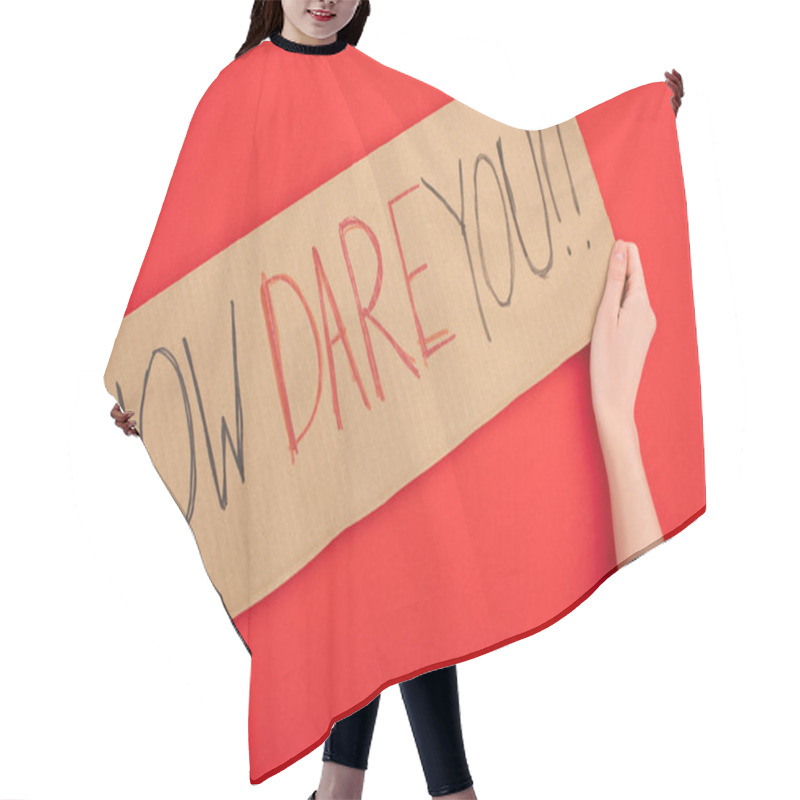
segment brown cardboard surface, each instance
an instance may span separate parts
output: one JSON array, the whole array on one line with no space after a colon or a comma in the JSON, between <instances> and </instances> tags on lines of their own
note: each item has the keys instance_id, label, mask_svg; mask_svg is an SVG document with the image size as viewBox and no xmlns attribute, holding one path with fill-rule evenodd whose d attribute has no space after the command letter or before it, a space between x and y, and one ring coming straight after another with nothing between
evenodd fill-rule
<instances>
[{"instance_id":1,"label":"brown cardboard surface","mask_svg":"<svg viewBox=\"0 0 800 800\"><path fill-rule=\"evenodd\" d=\"M190 523L207 570L232 616L251 606L296 573L345 528L370 513L589 342L614 237L576 119L538 132L513 129L454 100L268 221L124 318L104 380L109 391L137 412L142 438L157 470Z\"/></svg>"}]
</instances>

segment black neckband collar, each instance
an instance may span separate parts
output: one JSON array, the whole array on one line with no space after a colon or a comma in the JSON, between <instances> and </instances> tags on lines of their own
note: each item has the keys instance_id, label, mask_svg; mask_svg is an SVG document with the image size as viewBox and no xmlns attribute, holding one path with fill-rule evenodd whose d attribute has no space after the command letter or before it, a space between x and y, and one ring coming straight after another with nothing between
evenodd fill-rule
<instances>
[{"instance_id":1,"label":"black neckband collar","mask_svg":"<svg viewBox=\"0 0 800 800\"><path fill-rule=\"evenodd\" d=\"M335 41L331 43L322 45L314 45L300 44L284 37L277 31L270 37L270 41L278 47L289 52L300 53L314 55L328 55L340 52L346 48L348 43L345 38L339 38Z\"/></svg>"}]
</instances>

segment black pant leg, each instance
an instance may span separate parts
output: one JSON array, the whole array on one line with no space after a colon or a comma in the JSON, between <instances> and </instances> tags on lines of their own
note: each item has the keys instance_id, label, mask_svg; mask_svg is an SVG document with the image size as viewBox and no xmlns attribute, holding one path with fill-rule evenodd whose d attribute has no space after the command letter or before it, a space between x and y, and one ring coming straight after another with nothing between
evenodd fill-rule
<instances>
[{"instance_id":1,"label":"black pant leg","mask_svg":"<svg viewBox=\"0 0 800 800\"><path fill-rule=\"evenodd\" d=\"M379 694L368 704L347 717L335 723L328 738L324 745L322 761L330 761L359 769L366 770L381 695Z\"/></svg>"},{"instance_id":2,"label":"black pant leg","mask_svg":"<svg viewBox=\"0 0 800 800\"><path fill-rule=\"evenodd\" d=\"M474 784L467 763L462 733L456 669L455 664L445 668L431 671L399 684L425 775L429 794L434 797L449 794L469 788Z\"/></svg>"}]
</instances>

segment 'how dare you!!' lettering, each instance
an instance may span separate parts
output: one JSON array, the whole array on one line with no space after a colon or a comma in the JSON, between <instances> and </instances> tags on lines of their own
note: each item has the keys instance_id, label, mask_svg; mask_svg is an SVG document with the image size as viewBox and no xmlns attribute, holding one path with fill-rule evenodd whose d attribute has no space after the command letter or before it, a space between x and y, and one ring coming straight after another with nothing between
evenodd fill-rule
<instances>
[{"instance_id":1,"label":"'how dare you!!' lettering","mask_svg":"<svg viewBox=\"0 0 800 800\"><path fill-rule=\"evenodd\" d=\"M258 583L261 594L344 528L369 513L444 456L518 397L589 343L614 238L576 118L538 132L509 127L453 100L282 211L131 312L120 331L106 375L106 387L138 418L142 441L200 543L222 534L235 541L228 551L242 554L207 568L217 587L248 585L238 579L256 555L264 560Z\"/></svg>"}]
</instances>

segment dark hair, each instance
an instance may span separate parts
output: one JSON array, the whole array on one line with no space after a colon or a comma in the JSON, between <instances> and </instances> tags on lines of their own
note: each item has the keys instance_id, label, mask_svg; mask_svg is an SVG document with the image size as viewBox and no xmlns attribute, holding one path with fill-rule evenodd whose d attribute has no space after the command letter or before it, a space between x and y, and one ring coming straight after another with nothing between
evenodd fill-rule
<instances>
[{"instance_id":1,"label":"dark hair","mask_svg":"<svg viewBox=\"0 0 800 800\"><path fill-rule=\"evenodd\" d=\"M236 54L235 59L261 43L264 39L282 31L284 20L283 10L280 0L255 0L251 12L251 18L250 27L245 41ZM361 0L353 17L348 24L338 32L337 39L346 39L349 44L355 46L361 37L366 20L370 13L370 0Z\"/></svg>"}]
</instances>

